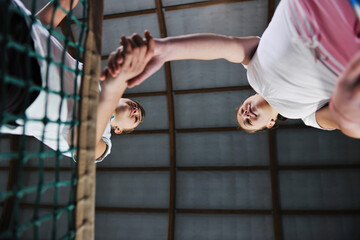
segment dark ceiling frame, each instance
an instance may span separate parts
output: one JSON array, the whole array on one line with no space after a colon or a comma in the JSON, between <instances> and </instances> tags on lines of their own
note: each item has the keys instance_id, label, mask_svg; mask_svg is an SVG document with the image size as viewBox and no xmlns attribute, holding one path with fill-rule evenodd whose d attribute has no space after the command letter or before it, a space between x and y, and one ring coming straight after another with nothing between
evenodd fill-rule
<instances>
[{"instance_id":1,"label":"dark ceiling frame","mask_svg":"<svg viewBox=\"0 0 360 240\"><path fill-rule=\"evenodd\" d=\"M174 238L175 221L176 199L176 144L175 127L174 104L173 91L172 82L171 67L169 62L164 64L165 70L166 87L166 91L168 106L169 129L170 151L170 167L169 171L170 175L170 192L169 196L168 223L168 240L173 240ZM160 0L155 0L156 7L161 36L163 38L167 37L167 32L164 15L162 1Z\"/></svg>"}]
</instances>

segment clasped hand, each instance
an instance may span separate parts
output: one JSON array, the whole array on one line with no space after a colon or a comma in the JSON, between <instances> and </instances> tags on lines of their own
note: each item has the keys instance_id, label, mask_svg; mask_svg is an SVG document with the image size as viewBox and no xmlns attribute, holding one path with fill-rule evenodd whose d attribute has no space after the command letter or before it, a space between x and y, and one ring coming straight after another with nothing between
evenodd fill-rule
<instances>
[{"instance_id":1,"label":"clasped hand","mask_svg":"<svg viewBox=\"0 0 360 240\"><path fill-rule=\"evenodd\" d=\"M130 37L122 36L120 42L120 46L114 51L110 54L107 61L107 65L102 72L99 79L105 83L109 81L121 84L122 83L128 84L130 80L143 72L148 63L152 58L154 54L154 47L155 45L154 40L149 31L145 31L145 40L138 34L134 34Z\"/></svg>"}]
</instances>

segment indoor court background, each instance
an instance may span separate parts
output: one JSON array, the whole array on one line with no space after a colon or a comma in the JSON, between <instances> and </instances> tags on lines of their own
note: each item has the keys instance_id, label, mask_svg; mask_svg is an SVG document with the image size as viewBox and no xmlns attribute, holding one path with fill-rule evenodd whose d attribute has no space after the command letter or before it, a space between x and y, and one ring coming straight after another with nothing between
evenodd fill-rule
<instances>
[{"instance_id":1,"label":"indoor court background","mask_svg":"<svg viewBox=\"0 0 360 240\"><path fill-rule=\"evenodd\" d=\"M238 130L235 115L235 108L252 92L246 80L246 72L242 65L218 60L214 61L178 61L167 64L157 73L140 86L126 91L126 96L140 102L146 108L146 119L131 135L112 136L113 146L111 155L97 165L96 182L95 239L152 240L360 240L360 141L346 137L339 132L323 131L304 126L300 121L289 121L274 130L251 134ZM262 35L279 1L265 0L191 1L187 0L105 0L102 42L103 67L109 53L118 46L120 35L130 35L135 32L142 34L148 28L154 37L162 37L201 32L209 32L235 36ZM53 194L50 190L43 196L42 211L46 212L52 202ZM65 180L71 172L66 172L70 159L61 162L64 171L59 176ZM7 181L7 167L1 167L0 178L3 183ZM25 181L37 181L33 176L37 173L29 168ZM61 190L59 204L66 201L68 192L66 188ZM23 218L31 206L25 204L32 196L24 198ZM1 148L10 148L3 140ZM36 145L41 144L34 138L31 144ZM37 6L43 6L46 1L40 0ZM44 176L53 174L50 167ZM73 27L73 34L77 38L77 29ZM26 0L25 5L30 6L31 1ZM44 163L50 166L53 160ZM6 188L6 184L0 186Z\"/></svg>"}]
</instances>

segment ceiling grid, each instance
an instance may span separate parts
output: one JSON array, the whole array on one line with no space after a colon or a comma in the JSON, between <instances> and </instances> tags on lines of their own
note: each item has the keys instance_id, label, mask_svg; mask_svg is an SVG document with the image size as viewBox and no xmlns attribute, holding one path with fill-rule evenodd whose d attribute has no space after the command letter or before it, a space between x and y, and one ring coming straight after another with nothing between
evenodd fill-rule
<instances>
[{"instance_id":1,"label":"ceiling grid","mask_svg":"<svg viewBox=\"0 0 360 240\"><path fill-rule=\"evenodd\" d=\"M283 161L294 154L290 149L285 153L287 147L282 147L283 143L299 136L309 131L317 135L329 133L319 133L298 122L291 121L281 125L276 129L259 133L265 140L265 145L254 151L264 151L266 160L263 165L251 161L243 163L237 158L238 162L226 163L221 162L217 165L212 162L200 161L196 164L181 163L182 158L178 156L180 143L179 136L185 136L183 142L195 136L213 134L220 139L223 135L232 133L245 134L234 125L224 124L217 126L180 125L176 114L179 110L176 106L177 97L186 95L190 97L197 94L202 95L217 93L246 92L251 90L250 85L198 87L187 89L175 86L174 64L166 63L163 70L166 89L156 89L151 92L138 91L127 93L123 97L151 99L153 97L163 97L167 102L165 115L168 119L168 126L164 124L157 128L152 128L151 124L146 128L140 128L128 135L140 138L165 135L169 142L166 147L168 159L164 157L169 165L154 165L148 164L130 165L123 165L109 159L97 165L97 173L107 181L106 175L117 174L117 178L109 178L113 181L121 181L120 175L138 173L151 175L162 174L169 178L169 191L166 196L168 205L157 205L146 207L139 205L109 205L97 203L95 211L106 215L117 214L124 214L125 218L132 214L143 216L142 214L166 216L167 226L166 236L168 240L178 240L178 231L183 231L183 227L179 230L177 217L186 215L186 220L195 217L213 216L221 218L242 217L251 219L252 216L269 218L271 222L271 236L266 239L276 240L291 239L288 231L289 221L299 217L310 218L314 216L343 217L358 217L360 211L356 204L349 207L331 208L331 204L323 206L316 204L304 207L295 203L291 207L284 205L284 200L292 201L292 192L284 195L284 180L303 179L312 174L330 173L327 180L332 173L351 171L360 171L360 165L355 161L345 162L339 161L322 163L321 153L310 162ZM215 182L223 179L225 175L244 175L253 173L266 175L268 181L262 184L269 187L269 205L265 207L258 207L248 208L234 204L229 207L225 205L216 206L206 205L200 207L188 205L182 205L178 181L192 174L207 177ZM160 37L168 37L166 26L167 13L185 11L197 8L201 9L213 6L231 4L243 2L260 2L255 0L219 0L213 1L191 2L184 0L179 4L166 5L166 0L150 0L154 2L154 7L146 6L143 10L132 9L128 11L117 13L112 12L105 15L104 20L116 21L121 18L125 21L129 18L137 16L153 16L157 18ZM264 17L269 22L279 1L271 0L263 0L268 4ZM311 134L306 139L312 144L320 148L322 139L313 139ZM37 168L30 165L24 168L29 172L36 172ZM41 209L52 209L51 205L42 202ZM105 191L111 192L110 196L121 190L109 188ZM125 140L127 136L112 136L114 142L121 138ZM45 166L43 171L54 172L54 168ZM7 172L9 167L0 166L0 172ZM22 203L23 208L33 208L32 204ZM299 156L302 149L294 148L293 152ZM257 190L255 185L249 185L249 192ZM103 188L107 184L98 180L97 184ZM246 150L246 146L237 146L233 145L233 152L236 152L236 147L242 147ZM64 166L61 171L70 171L70 167ZM115 160L121 161L123 156L114 156ZM109 54L104 53L101 59L106 60ZM233 195L240 194L246 195L247 192L241 193L234 191ZM122 202L126 202L131 197L125 196ZM357 147L356 143L347 144ZM290 144L297 144L296 140ZM250 141L250 136L245 142ZM324 146L318 151L323 151ZM290 174L298 174L294 177ZM101 219L97 223L102 224ZM330 141L329 146L334 143ZM264 230L258 228L259 232ZM330 146L328 151L332 151ZM249 150L249 154L254 153ZM214 178L219 174L219 178ZM185 189L182 193L189 189Z\"/></svg>"}]
</instances>

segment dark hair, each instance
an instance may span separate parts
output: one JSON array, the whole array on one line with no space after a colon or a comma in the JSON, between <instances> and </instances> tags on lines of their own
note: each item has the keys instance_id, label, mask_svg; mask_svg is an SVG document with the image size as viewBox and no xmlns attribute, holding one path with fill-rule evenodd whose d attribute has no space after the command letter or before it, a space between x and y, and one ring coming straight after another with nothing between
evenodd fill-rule
<instances>
[{"instance_id":1,"label":"dark hair","mask_svg":"<svg viewBox=\"0 0 360 240\"><path fill-rule=\"evenodd\" d=\"M289 119L279 114L278 115L276 121L273 127L272 128L272 129L280 127L279 126L279 121L284 122L288 120Z\"/></svg>"},{"instance_id":2,"label":"dark hair","mask_svg":"<svg viewBox=\"0 0 360 240\"><path fill-rule=\"evenodd\" d=\"M141 118L139 124L141 124L146 115L145 109L143 107L140 103L134 100L130 100L134 102L135 102L137 106L140 110L141 114ZM122 134L128 134L132 132L135 128L131 129L123 129L121 133ZM111 128L111 135L116 134L114 128Z\"/></svg>"},{"instance_id":3,"label":"dark hair","mask_svg":"<svg viewBox=\"0 0 360 240\"><path fill-rule=\"evenodd\" d=\"M136 103L137 107L140 109L141 113L141 119L140 123L142 123L144 118L145 118L146 114L145 110L140 103L134 100L131 100Z\"/></svg>"}]
</instances>

